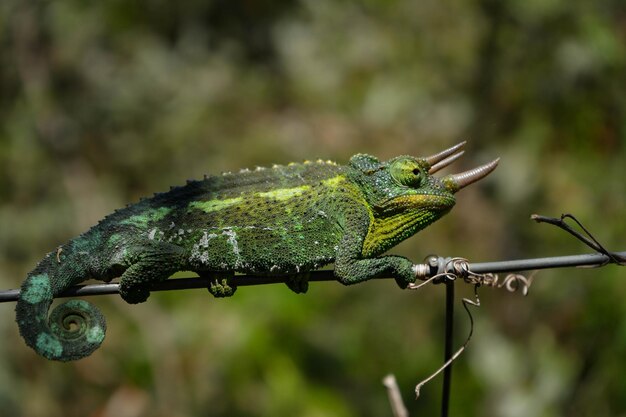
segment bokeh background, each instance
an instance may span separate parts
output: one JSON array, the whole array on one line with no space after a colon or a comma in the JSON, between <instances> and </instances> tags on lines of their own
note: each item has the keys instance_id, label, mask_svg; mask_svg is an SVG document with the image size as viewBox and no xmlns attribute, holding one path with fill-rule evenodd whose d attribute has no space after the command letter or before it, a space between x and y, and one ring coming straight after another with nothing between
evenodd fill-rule
<instances>
[{"instance_id":1,"label":"bokeh background","mask_svg":"<svg viewBox=\"0 0 626 417\"><path fill-rule=\"evenodd\" d=\"M384 159L401 154L427 155L468 138L468 151L457 171L502 156L501 166L490 178L460 193L457 206L448 216L392 251L419 260L431 253L462 256L479 261L581 253L589 250L558 229L529 222L531 212L554 216L571 211L609 248L625 251L626 63L626 8L622 0L334 1L330 0L54 1L4 0L0 7L0 288L15 288L45 253L83 231L116 208L205 174L321 157L345 163L354 152L370 153ZM0 416L339 416L392 416L381 380L388 372L396 375L412 415L438 415L441 377L423 388L420 401L413 401L413 386L442 364L444 287L430 287L417 292L400 291L392 281L378 281L347 288L335 283L314 283L306 295L295 295L282 285L241 288L233 299L216 300L202 290L153 294L147 303L131 307L115 296L92 299L106 314L109 328L104 345L89 358L66 365L37 358L17 334L12 303L0 304ZM626 416L626 270L611 266L600 269L540 271L528 297L483 287L471 346L455 364L451 416ZM468 319L458 307L455 344L461 344L468 330ZM458 287L458 297L471 295L471 288Z\"/></svg>"}]
</instances>

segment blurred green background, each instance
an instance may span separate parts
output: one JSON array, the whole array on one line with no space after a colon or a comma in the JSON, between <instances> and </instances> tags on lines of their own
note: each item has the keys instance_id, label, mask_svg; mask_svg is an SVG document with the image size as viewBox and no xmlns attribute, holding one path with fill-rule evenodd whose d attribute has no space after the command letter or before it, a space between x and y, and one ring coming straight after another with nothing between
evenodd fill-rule
<instances>
[{"instance_id":1,"label":"blurred green background","mask_svg":"<svg viewBox=\"0 0 626 417\"><path fill-rule=\"evenodd\" d=\"M490 178L460 193L456 208L448 216L392 251L419 260L431 253L463 256L476 261L581 253L589 251L560 230L529 222L529 214L575 213L607 247L626 251L625 159L626 155L626 8L623 1L506 0L230 1L31 1L7 0L0 3L0 288L15 288L46 252L81 232L118 207L208 173L322 157L344 163L357 151L387 159L400 154L428 155L467 138L468 151L456 171L502 156L500 167ZM89 358L70 364L51 363L35 355L17 334L12 303L0 304L0 416L346 416L392 416L381 380L388 372L396 375L412 415L438 415L441 377L424 387L419 401L413 401L413 386L442 364L444 287L429 287L417 292L400 291L392 281L378 281L347 288L335 283L314 283L306 295L296 295L282 285L241 288L233 299L216 300L202 290L153 294L147 303L133 307L112 296L93 299L107 317L109 329L104 345ZM451 407L453 416L626 416L626 279L624 269L612 266L600 269L540 271L528 297L483 287L471 346L455 365ZM457 308L457 346L469 331L467 317ZM471 288L458 287L459 297L471 295Z\"/></svg>"}]
</instances>

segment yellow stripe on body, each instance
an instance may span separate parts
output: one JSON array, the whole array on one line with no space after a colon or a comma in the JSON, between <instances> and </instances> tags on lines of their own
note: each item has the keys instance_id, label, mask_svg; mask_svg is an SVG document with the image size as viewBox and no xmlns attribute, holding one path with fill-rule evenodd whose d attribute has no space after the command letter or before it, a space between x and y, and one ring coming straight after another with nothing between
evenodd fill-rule
<instances>
[{"instance_id":1,"label":"yellow stripe on body","mask_svg":"<svg viewBox=\"0 0 626 417\"><path fill-rule=\"evenodd\" d=\"M256 198L269 199L281 201L286 201L304 194L312 190L312 186L308 185L302 185L297 187L281 188L264 192L258 192L251 195L243 195L239 197L226 199L217 199L205 201L195 201L190 203L188 207L199 209L208 213L222 210L243 202L252 198ZM324 186L331 187L335 187L347 179L342 174L337 176L321 181Z\"/></svg>"},{"instance_id":2,"label":"yellow stripe on body","mask_svg":"<svg viewBox=\"0 0 626 417\"><path fill-rule=\"evenodd\" d=\"M338 185L346 180L346 177L343 175L338 175L336 176L322 181L322 182L325 186L334 187L338 186Z\"/></svg>"},{"instance_id":3,"label":"yellow stripe on body","mask_svg":"<svg viewBox=\"0 0 626 417\"><path fill-rule=\"evenodd\" d=\"M265 192L254 193L254 197L258 197L283 201L291 199L291 198L300 196L303 194L312 190L312 186L308 185L302 185L302 186L287 188L282 188ZM326 187L332 188L336 187L346 180L345 175L338 175L321 181L321 184Z\"/></svg>"},{"instance_id":4,"label":"yellow stripe on body","mask_svg":"<svg viewBox=\"0 0 626 417\"><path fill-rule=\"evenodd\" d=\"M289 188L283 188L265 192L256 193L255 196L274 199L282 201L291 199L291 198L299 196L309 191L311 191L312 187L308 185L301 186ZM336 187L347 179L344 175L337 175L337 176L327 179L320 181L324 186L331 187Z\"/></svg>"},{"instance_id":5,"label":"yellow stripe on body","mask_svg":"<svg viewBox=\"0 0 626 417\"><path fill-rule=\"evenodd\" d=\"M278 189L266 192L255 193L251 195L244 195L235 198L221 199L216 199L205 201L194 201L189 204L190 209L191 208L199 209L207 213L215 212L229 208L232 206L248 201L255 198L269 199L281 201L285 201L298 196L310 190L310 185L295 187Z\"/></svg>"},{"instance_id":6,"label":"yellow stripe on body","mask_svg":"<svg viewBox=\"0 0 626 417\"><path fill-rule=\"evenodd\" d=\"M266 192L255 193L254 196L258 197L278 200L282 201L287 200L300 195L310 190L312 186L307 185L289 188L283 188L270 191Z\"/></svg>"},{"instance_id":7,"label":"yellow stripe on body","mask_svg":"<svg viewBox=\"0 0 626 417\"><path fill-rule=\"evenodd\" d=\"M221 210L237 204L243 200L241 196L236 198L224 199L218 199L206 201L194 201L189 204L189 207L194 208L200 209L207 213Z\"/></svg>"}]
</instances>

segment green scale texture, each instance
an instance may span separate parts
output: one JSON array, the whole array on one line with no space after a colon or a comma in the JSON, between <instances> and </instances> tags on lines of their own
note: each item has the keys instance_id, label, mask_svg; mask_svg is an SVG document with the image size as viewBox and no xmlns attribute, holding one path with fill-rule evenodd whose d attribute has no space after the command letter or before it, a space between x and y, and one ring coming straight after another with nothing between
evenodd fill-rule
<instances>
[{"instance_id":1,"label":"green scale texture","mask_svg":"<svg viewBox=\"0 0 626 417\"><path fill-rule=\"evenodd\" d=\"M425 160L404 155L382 163L370 155L354 155L347 166L321 161L229 173L193 181L114 212L84 234L48 254L28 276L22 285L16 312L19 329L27 344L46 358L63 361L79 359L92 353L103 341L106 328L105 320L95 307L84 301L70 301L56 307L48 318L48 311L54 297L74 285L91 278L107 281L120 276L120 294L129 303L143 302L148 298L151 284L165 280L176 271L189 270L212 279L210 290L215 296L230 296L234 291L228 280L236 272L287 276L287 285L297 293L307 290L306 272L334 262L336 278L344 284L358 283L381 274L393 276L402 288L415 280L412 261L398 256L379 256L385 251L428 225L450 210L454 204L454 189L428 174L429 165Z\"/></svg>"}]
</instances>

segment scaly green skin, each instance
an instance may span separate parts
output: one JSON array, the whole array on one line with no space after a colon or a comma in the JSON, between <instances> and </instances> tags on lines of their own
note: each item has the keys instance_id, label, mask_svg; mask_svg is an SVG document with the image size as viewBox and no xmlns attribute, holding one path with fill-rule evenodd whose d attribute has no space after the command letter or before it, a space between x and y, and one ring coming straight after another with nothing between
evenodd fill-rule
<instances>
[{"instance_id":1,"label":"scaly green skin","mask_svg":"<svg viewBox=\"0 0 626 417\"><path fill-rule=\"evenodd\" d=\"M27 277L21 288L21 295L16 308L18 327L27 344L46 358L64 361L79 359L90 354L104 341L105 320L95 307L84 301L71 301L55 308L48 320L48 310L54 297L70 287L90 278L108 281L120 275L120 295L129 303L144 302L148 297L151 284L165 280L175 271L190 270L212 278L211 292L217 296L231 295L235 288L229 287L228 278L236 272L281 275L289 276L288 285L296 292L307 291L306 272L334 262L336 278L345 285L361 282L381 274L393 276L403 288L416 279L412 262L401 256L378 256L441 217L453 207L455 188L427 174L429 166L425 159L402 156L383 163L368 155L355 155L346 167L322 161L288 165L205 178L154 196L115 212L85 233L48 254Z\"/></svg>"}]
</instances>

